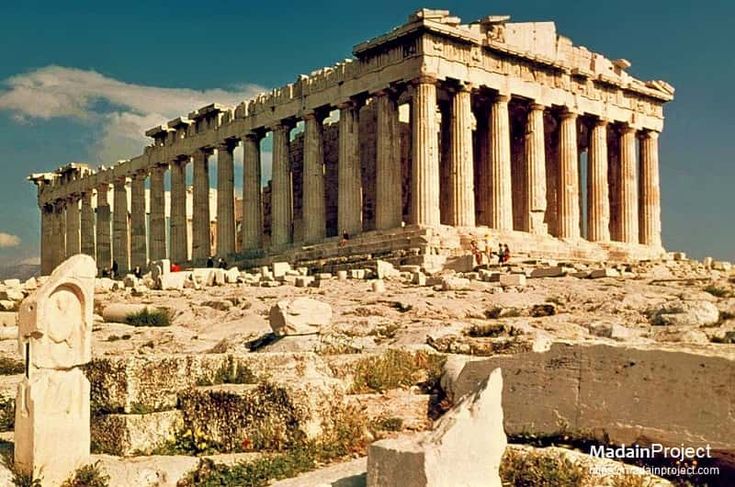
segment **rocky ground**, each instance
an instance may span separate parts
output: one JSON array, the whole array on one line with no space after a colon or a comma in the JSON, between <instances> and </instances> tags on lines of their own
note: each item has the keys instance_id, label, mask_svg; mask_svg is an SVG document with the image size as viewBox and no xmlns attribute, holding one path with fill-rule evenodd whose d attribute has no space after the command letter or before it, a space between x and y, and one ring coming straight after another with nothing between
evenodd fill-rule
<instances>
[{"instance_id":1,"label":"rocky ground","mask_svg":"<svg viewBox=\"0 0 735 487\"><path fill-rule=\"evenodd\" d=\"M181 289L154 290L161 285L150 277L121 281L97 280L93 353L96 359L153 358L174 355L240 356L268 353L314 354L334 370L395 349L434 355L490 356L540 350L557 341L620 344L719 347L729 350L735 342L735 284L729 264L672 259L626 266L575 265L556 262L511 262L511 266L426 272L414 266L394 267L386 263L373 263L362 269L330 275L302 269L278 268L238 271L198 271L190 278L162 286ZM373 437L426 429L447 405L441 403L445 390L418 390L418 385L400 384L391 390L370 390L373 396L361 402L363 409L378 408L367 416L389 420L403 417L400 425L366 433ZM22 283L10 280L0 287L0 358L17 359L16 324L17 303L38 285L35 279ZM149 305L149 311L163 310L170 319L169 326L136 326L124 322L134 308L120 305ZM352 402L360 402L354 382L357 373L330 373L329 380L343 381ZM19 376L8 371L2 381L3 397L11 398ZM116 459L103 458L108 471L124 472ZM176 481L158 476L147 485L176 485ZM197 464L175 459L179 469L185 472ZM288 311L296 298L307 298L296 311ZM155 462L155 457L148 456L135 459L136 464ZM406 399L406 394L426 394L425 399ZM330 480L298 485L333 485ZM279 381L278 372L289 367L274 368L273 380ZM359 467L354 481L359 485Z\"/></svg>"}]
</instances>

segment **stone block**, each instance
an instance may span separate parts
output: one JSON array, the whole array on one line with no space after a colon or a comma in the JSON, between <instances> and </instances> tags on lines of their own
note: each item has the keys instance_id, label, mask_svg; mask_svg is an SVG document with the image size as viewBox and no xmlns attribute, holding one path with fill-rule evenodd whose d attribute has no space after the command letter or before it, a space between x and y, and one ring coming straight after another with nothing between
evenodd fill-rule
<instances>
[{"instance_id":1,"label":"stone block","mask_svg":"<svg viewBox=\"0 0 735 487\"><path fill-rule=\"evenodd\" d=\"M714 261L712 267L713 269L719 271L729 272L732 268L732 264L728 261Z\"/></svg>"},{"instance_id":2,"label":"stone block","mask_svg":"<svg viewBox=\"0 0 735 487\"><path fill-rule=\"evenodd\" d=\"M371 288L373 292L377 293L381 293L385 292L385 283L383 280L377 279L379 280L373 280L371 284Z\"/></svg>"},{"instance_id":3,"label":"stone block","mask_svg":"<svg viewBox=\"0 0 735 487\"><path fill-rule=\"evenodd\" d=\"M368 451L367 487L399 486L404 487L426 487L473 486L500 487L501 483L499 472L500 464L507 442L503 426L503 411L501 404L503 386L500 369L495 369L476 391L464 397L456 406L442 417L431 432L413 437L382 440L371 444Z\"/></svg>"},{"instance_id":4,"label":"stone block","mask_svg":"<svg viewBox=\"0 0 735 487\"><path fill-rule=\"evenodd\" d=\"M225 272L225 279L226 283L230 284L234 284L238 282L240 278L240 272L238 268L237 267L233 267L231 268Z\"/></svg>"},{"instance_id":5,"label":"stone block","mask_svg":"<svg viewBox=\"0 0 735 487\"><path fill-rule=\"evenodd\" d=\"M183 290L186 282L190 275L188 272L173 272L175 273L161 274L159 277L157 283L158 288L162 290Z\"/></svg>"},{"instance_id":6,"label":"stone block","mask_svg":"<svg viewBox=\"0 0 735 487\"><path fill-rule=\"evenodd\" d=\"M526 276L523 274L502 274L499 279L500 285L504 287L522 287L526 285Z\"/></svg>"},{"instance_id":7,"label":"stone block","mask_svg":"<svg viewBox=\"0 0 735 487\"><path fill-rule=\"evenodd\" d=\"M0 327L13 327L17 326L18 313L14 312L8 312L2 311L4 312L0 312Z\"/></svg>"},{"instance_id":8,"label":"stone block","mask_svg":"<svg viewBox=\"0 0 735 487\"><path fill-rule=\"evenodd\" d=\"M382 279L396 277L401 273L389 262L380 260L376 260L376 275L378 279Z\"/></svg>"},{"instance_id":9,"label":"stone block","mask_svg":"<svg viewBox=\"0 0 735 487\"><path fill-rule=\"evenodd\" d=\"M302 275L300 276L295 278L295 286L298 287L308 287L313 283L315 282L315 278L312 276L308 276Z\"/></svg>"},{"instance_id":10,"label":"stone block","mask_svg":"<svg viewBox=\"0 0 735 487\"><path fill-rule=\"evenodd\" d=\"M373 422L397 418L401 419L401 430L421 431L430 428L431 424L428 414L430 407L430 394L417 394L409 390L399 389L394 389L381 394L364 394L350 395L345 398L348 405L355 406L362 416Z\"/></svg>"},{"instance_id":11,"label":"stone block","mask_svg":"<svg viewBox=\"0 0 735 487\"><path fill-rule=\"evenodd\" d=\"M592 279L605 278L620 277L620 272L613 268L605 268L603 269L597 269L590 272L589 277Z\"/></svg>"},{"instance_id":12,"label":"stone block","mask_svg":"<svg viewBox=\"0 0 735 487\"><path fill-rule=\"evenodd\" d=\"M452 259L448 259L443 268L448 269L454 270L457 272L471 272L474 270L476 263L475 258L473 254L468 254L459 256Z\"/></svg>"},{"instance_id":13,"label":"stone block","mask_svg":"<svg viewBox=\"0 0 735 487\"><path fill-rule=\"evenodd\" d=\"M291 265L287 262L274 262L272 265L273 270L273 274L276 278L284 275L291 270Z\"/></svg>"},{"instance_id":14,"label":"stone block","mask_svg":"<svg viewBox=\"0 0 735 487\"><path fill-rule=\"evenodd\" d=\"M11 279L5 279L2 284L8 288L20 288L21 286L21 281L18 279L13 278Z\"/></svg>"},{"instance_id":15,"label":"stone block","mask_svg":"<svg viewBox=\"0 0 735 487\"><path fill-rule=\"evenodd\" d=\"M702 263L703 263L704 268L709 270L710 269L712 268L714 260L713 257L712 257L709 256L704 258Z\"/></svg>"},{"instance_id":16,"label":"stone block","mask_svg":"<svg viewBox=\"0 0 735 487\"><path fill-rule=\"evenodd\" d=\"M562 266L554 266L552 267L543 267L534 269L531 273L530 277L533 278L558 277L561 277L567 274L567 269Z\"/></svg>"},{"instance_id":17,"label":"stone block","mask_svg":"<svg viewBox=\"0 0 735 487\"><path fill-rule=\"evenodd\" d=\"M332 316L332 310L329 304L309 298L298 298L291 300L282 300L272 307L269 314L269 323L274 333L279 336L292 335L302 335L318 333L321 327L330 324Z\"/></svg>"},{"instance_id":18,"label":"stone block","mask_svg":"<svg viewBox=\"0 0 735 487\"><path fill-rule=\"evenodd\" d=\"M280 282L291 285L295 285L300 276L297 276L288 274L277 278Z\"/></svg>"},{"instance_id":19,"label":"stone block","mask_svg":"<svg viewBox=\"0 0 735 487\"><path fill-rule=\"evenodd\" d=\"M347 280L348 276L348 272L345 270L338 270L336 274L337 275L337 279L341 281Z\"/></svg>"},{"instance_id":20,"label":"stone block","mask_svg":"<svg viewBox=\"0 0 735 487\"><path fill-rule=\"evenodd\" d=\"M418 271L413 273L412 278L412 284L419 286L426 286L427 284L427 279L426 275L422 272Z\"/></svg>"},{"instance_id":21,"label":"stone block","mask_svg":"<svg viewBox=\"0 0 735 487\"><path fill-rule=\"evenodd\" d=\"M452 276L443 278L441 282L442 290L446 291L450 291L467 290L470 288L470 281L465 278L453 277Z\"/></svg>"},{"instance_id":22,"label":"stone block","mask_svg":"<svg viewBox=\"0 0 735 487\"><path fill-rule=\"evenodd\" d=\"M180 431L184 427L182 411L174 410L137 414L111 414L95 416L91 426L91 440L97 452L121 456L144 455L150 454Z\"/></svg>"},{"instance_id":23,"label":"stone block","mask_svg":"<svg viewBox=\"0 0 735 487\"><path fill-rule=\"evenodd\" d=\"M296 270L300 276L306 276L309 274L309 270L308 267L297 267Z\"/></svg>"},{"instance_id":24,"label":"stone block","mask_svg":"<svg viewBox=\"0 0 735 487\"><path fill-rule=\"evenodd\" d=\"M361 280L365 279L366 275L366 273L365 269L353 269L349 272L351 280L352 279Z\"/></svg>"},{"instance_id":25,"label":"stone block","mask_svg":"<svg viewBox=\"0 0 735 487\"><path fill-rule=\"evenodd\" d=\"M0 312L12 312L17 310L18 308L18 303L13 301L5 300L0 300Z\"/></svg>"},{"instance_id":26,"label":"stone block","mask_svg":"<svg viewBox=\"0 0 735 487\"><path fill-rule=\"evenodd\" d=\"M319 273L315 275L315 276L317 280L327 280L332 279L333 275L330 273Z\"/></svg>"},{"instance_id":27,"label":"stone block","mask_svg":"<svg viewBox=\"0 0 735 487\"><path fill-rule=\"evenodd\" d=\"M687 260L687 258L686 253L682 252L671 252L670 254L672 259L675 261L683 261Z\"/></svg>"},{"instance_id":28,"label":"stone block","mask_svg":"<svg viewBox=\"0 0 735 487\"><path fill-rule=\"evenodd\" d=\"M3 290L0 290L0 300L14 301L19 303L23 300L25 296L23 292L19 287L14 288L7 288Z\"/></svg>"}]
</instances>

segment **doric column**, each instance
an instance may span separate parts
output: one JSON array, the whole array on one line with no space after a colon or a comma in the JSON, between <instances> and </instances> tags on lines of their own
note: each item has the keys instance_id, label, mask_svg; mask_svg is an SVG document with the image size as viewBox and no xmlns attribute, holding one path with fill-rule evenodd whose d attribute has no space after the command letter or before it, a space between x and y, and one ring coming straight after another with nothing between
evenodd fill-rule
<instances>
[{"instance_id":1,"label":"doric column","mask_svg":"<svg viewBox=\"0 0 735 487\"><path fill-rule=\"evenodd\" d=\"M53 238L53 207L48 204L40 204L41 216L41 275L48 275L54 270L53 259L53 247L54 243Z\"/></svg>"},{"instance_id":2,"label":"doric column","mask_svg":"<svg viewBox=\"0 0 735 487\"><path fill-rule=\"evenodd\" d=\"M326 233L325 173L323 143L323 117L319 114L312 112L306 114L304 118L304 153L303 158L304 162L303 177L303 201L304 239L306 243L315 243L325 239Z\"/></svg>"},{"instance_id":3,"label":"doric column","mask_svg":"<svg viewBox=\"0 0 735 487\"><path fill-rule=\"evenodd\" d=\"M411 223L422 225L431 225L435 226L440 224L440 202L439 161L436 111L437 107L436 80L431 78L421 78L415 82L411 108L412 136L412 170L411 193Z\"/></svg>"},{"instance_id":4,"label":"doric column","mask_svg":"<svg viewBox=\"0 0 735 487\"><path fill-rule=\"evenodd\" d=\"M147 246L146 223L146 207L145 182L146 174L143 172L136 172L131 179L131 203L130 207L131 217L131 269L140 266L143 270L147 265Z\"/></svg>"},{"instance_id":5,"label":"doric column","mask_svg":"<svg viewBox=\"0 0 735 487\"><path fill-rule=\"evenodd\" d=\"M289 244L292 240L292 195L291 172L289 156L289 135L292 127L290 123L283 122L273 126L273 153L272 176L271 211L271 246L280 246Z\"/></svg>"},{"instance_id":6,"label":"doric column","mask_svg":"<svg viewBox=\"0 0 735 487\"><path fill-rule=\"evenodd\" d=\"M96 255L95 250L95 222L94 211L92 207L92 191L88 190L82 194L81 205L81 253L91 256L93 259Z\"/></svg>"},{"instance_id":7,"label":"doric column","mask_svg":"<svg viewBox=\"0 0 735 487\"><path fill-rule=\"evenodd\" d=\"M150 177L150 214L149 247L151 261L155 261L165 259L167 255L166 248L166 232L165 197L164 174L167 166L157 165L151 168Z\"/></svg>"},{"instance_id":8,"label":"doric column","mask_svg":"<svg viewBox=\"0 0 735 487\"><path fill-rule=\"evenodd\" d=\"M621 129L620 150L620 237L622 242L631 243L638 243L638 196L636 162L636 129L627 125Z\"/></svg>"},{"instance_id":9,"label":"doric column","mask_svg":"<svg viewBox=\"0 0 735 487\"><path fill-rule=\"evenodd\" d=\"M338 176L338 230L341 235L344 231L351 235L362 232L362 185L361 168L359 156L359 106L350 101L340 105L339 136Z\"/></svg>"},{"instance_id":10,"label":"doric column","mask_svg":"<svg viewBox=\"0 0 735 487\"><path fill-rule=\"evenodd\" d=\"M127 177L122 177L115 180L113 184L114 188L113 213L113 261L116 261L118 265L118 274L121 275L129 270L130 266L129 255L129 226L128 222L129 216L127 190L126 186L127 182Z\"/></svg>"},{"instance_id":11,"label":"doric column","mask_svg":"<svg viewBox=\"0 0 735 487\"><path fill-rule=\"evenodd\" d=\"M640 244L657 247L662 247L661 234L661 218L659 176L659 167L658 144L659 132L648 130L642 133L640 144L640 201L639 205L640 215Z\"/></svg>"},{"instance_id":12,"label":"doric column","mask_svg":"<svg viewBox=\"0 0 735 487\"><path fill-rule=\"evenodd\" d=\"M206 260L211 255L210 236L209 183L209 165L208 161L209 153L206 149L200 149L195 151L192 158L193 168L193 207L192 240L192 261L201 263Z\"/></svg>"},{"instance_id":13,"label":"doric column","mask_svg":"<svg viewBox=\"0 0 735 487\"><path fill-rule=\"evenodd\" d=\"M110 269L111 263L111 213L108 196L109 190L109 185L105 183L100 185L97 189L97 206L96 211L97 215L96 224L96 245L97 265L99 269Z\"/></svg>"},{"instance_id":14,"label":"doric column","mask_svg":"<svg viewBox=\"0 0 735 487\"><path fill-rule=\"evenodd\" d=\"M71 195L66 201L66 249L65 256L68 258L79 253L80 251L80 217L79 200L76 195Z\"/></svg>"},{"instance_id":15,"label":"doric column","mask_svg":"<svg viewBox=\"0 0 735 487\"><path fill-rule=\"evenodd\" d=\"M545 215L547 207L546 182L546 166L544 120L544 106L533 102L529 107L525 138L525 172L526 181L525 188L526 208L524 228L532 234L547 234L547 228L545 221Z\"/></svg>"},{"instance_id":16,"label":"doric column","mask_svg":"<svg viewBox=\"0 0 735 487\"><path fill-rule=\"evenodd\" d=\"M512 189L510 141L510 124L508 108L509 96L500 94L496 97L492 104L489 128L489 150L490 172L489 170L490 187L480 189L490 191L489 205L490 227L500 230L513 230Z\"/></svg>"},{"instance_id":17,"label":"doric column","mask_svg":"<svg viewBox=\"0 0 735 487\"><path fill-rule=\"evenodd\" d=\"M65 227L66 220L66 216L65 212L66 202L59 200L54 203L54 212L53 239L54 243L53 248L53 268L55 268L65 260L66 256L66 231Z\"/></svg>"},{"instance_id":18,"label":"doric column","mask_svg":"<svg viewBox=\"0 0 735 487\"><path fill-rule=\"evenodd\" d=\"M188 241L186 205L187 207L186 174L186 166L188 159L184 158L172 162L170 166L171 174L170 217L170 256L172 263L182 264L188 261Z\"/></svg>"},{"instance_id":19,"label":"doric column","mask_svg":"<svg viewBox=\"0 0 735 487\"><path fill-rule=\"evenodd\" d=\"M384 91L377 94L376 161L376 229L383 230L401 227L402 219L402 196L399 122L397 104L389 92Z\"/></svg>"},{"instance_id":20,"label":"doric column","mask_svg":"<svg viewBox=\"0 0 735 487\"><path fill-rule=\"evenodd\" d=\"M243 206L241 230L242 234L242 245L241 250L250 250L262 248L262 234L263 228L262 209L261 174L260 147L261 134L250 132L243 137L243 159L244 163L243 174Z\"/></svg>"},{"instance_id":21,"label":"doric column","mask_svg":"<svg viewBox=\"0 0 735 487\"><path fill-rule=\"evenodd\" d=\"M236 144L232 140L228 140L217 146L217 255L222 256L227 256L235 253L235 249L234 178L234 168L233 151Z\"/></svg>"},{"instance_id":22,"label":"doric column","mask_svg":"<svg viewBox=\"0 0 735 487\"><path fill-rule=\"evenodd\" d=\"M471 93L470 88L466 83L456 88L451 98L449 145L449 170L448 193L449 199L448 210L448 224L454 226L475 226L474 168L472 138L472 124Z\"/></svg>"},{"instance_id":23,"label":"doric column","mask_svg":"<svg viewBox=\"0 0 735 487\"><path fill-rule=\"evenodd\" d=\"M559 174L558 197L558 234L559 238L575 239L580 237L579 190L579 160L577 142L577 114L566 110L561 115L561 119L559 139Z\"/></svg>"},{"instance_id":24,"label":"doric column","mask_svg":"<svg viewBox=\"0 0 735 487\"><path fill-rule=\"evenodd\" d=\"M588 157L587 200L587 239L591 241L605 242L610 240L610 213L608 183L607 121L603 119L598 119L591 131Z\"/></svg>"}]
</instances>

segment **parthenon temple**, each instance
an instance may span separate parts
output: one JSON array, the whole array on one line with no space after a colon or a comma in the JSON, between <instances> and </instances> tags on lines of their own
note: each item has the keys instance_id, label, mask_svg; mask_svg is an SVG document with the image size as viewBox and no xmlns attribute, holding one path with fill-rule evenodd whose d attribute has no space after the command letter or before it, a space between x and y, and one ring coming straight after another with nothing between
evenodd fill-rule
<instances>
[{"instance_id":1,"label":"parthenon temple","mask_svg":"<svg viewBox=\"0 0 735 487\"><path fill-rule=\"evenodd\" d=\"M663 104L673 99L674 89L665 81L641 81L629 75L630 61L608 59L557 34L554 22L511 22L508 16L491 16L466 24L447 11L422 9L409 16L407 23L353 48L353 57L229 108L214 103L145 132L153 141L139 156L99 169L73 162L53 172L29 176L38 188L42 238L42 272L46 274L67 257L81 252L95 257L99 268L109 268L114 260L122 271L167 257L176 263L199 263L212 255L253 262L287 256L295 260L324 259L357 252L377 254L402 251L414 259L445 257L467 250L473 241L509 244L515 254L558 258L617 261L656 258L664 253L661 237L658 138L663 126ZM266 135L272 146L272 177L262 185L263 146ZM242 145L242 198L236 198L234 150ZM210 185L210 170L216 166L216 184ZM187 211L187 195L192 194L192 211Z\"/></svg>"}]
</instances>

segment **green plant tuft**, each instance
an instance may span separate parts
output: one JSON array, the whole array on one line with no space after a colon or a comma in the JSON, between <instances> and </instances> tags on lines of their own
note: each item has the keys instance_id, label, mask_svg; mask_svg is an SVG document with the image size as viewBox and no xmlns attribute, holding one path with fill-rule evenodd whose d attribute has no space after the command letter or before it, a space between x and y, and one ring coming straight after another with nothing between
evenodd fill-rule
<instances>
[{"instance_id":1,"label":"green plant tuft","mask_svg":"<svg viewBox=\"0 0 735 487\"><path fill-rule=\"evenodd\" d=\"M170 313L166 310L160 310L150 311L146 308L142 310L142 311L128 315L125 320L127 324L134 326L152 326L159 327L170 326L171 322L171 318Z\"/></svg>"},{"instance_id":2,"label":"green plant tuft","mask_svg":"<svg viewBox=\"0 0 735 487\"><path fill-rule=\"evenodd\" d=\"M373 392L381 392L392 389L408 387L423 383L430 387L438 383L445 358L439 355L431 354L421 351L414 353L401 350L388 350L383 355L368 357L357 362L353 366L353 384L351 393L355 394Z\"/></svg>"},{"instance_id":3,"label":"green plant tuft","mask_svg":"<svg viewBox=\"0 0 735 487\"><path fill-rule=\"evenodd\" d=\"M110 479L109 477L102 469L98 461L96 463L81 467L75 472L73 476L62 484L62 487L108 487Z\"/></svg>"},{"instance_id":4,"label":"green plant tuft","mask_svg":"<svg viewBox=\"0 0 735 487\"><path fill-rule=\"evenodd\" d=\"M0 357L0 375L12 375L23 374L25 371L25 365L23 361L12 358L6 357Z\"/></svg>"},{"instance_id":5,"label":"green plant tuft","mask_svg":"<svg viewBox=\"0 0 735 487\"><path fill-rule=\"evenodd\" d=\"M580 486L587 485L590 476L588 471L583 467L560 455L553 456L529 453L523 454L507 449L501 462L500 475L504 485L508 485L516 487L547 487Z\"/></svg>"}]
</instances>

